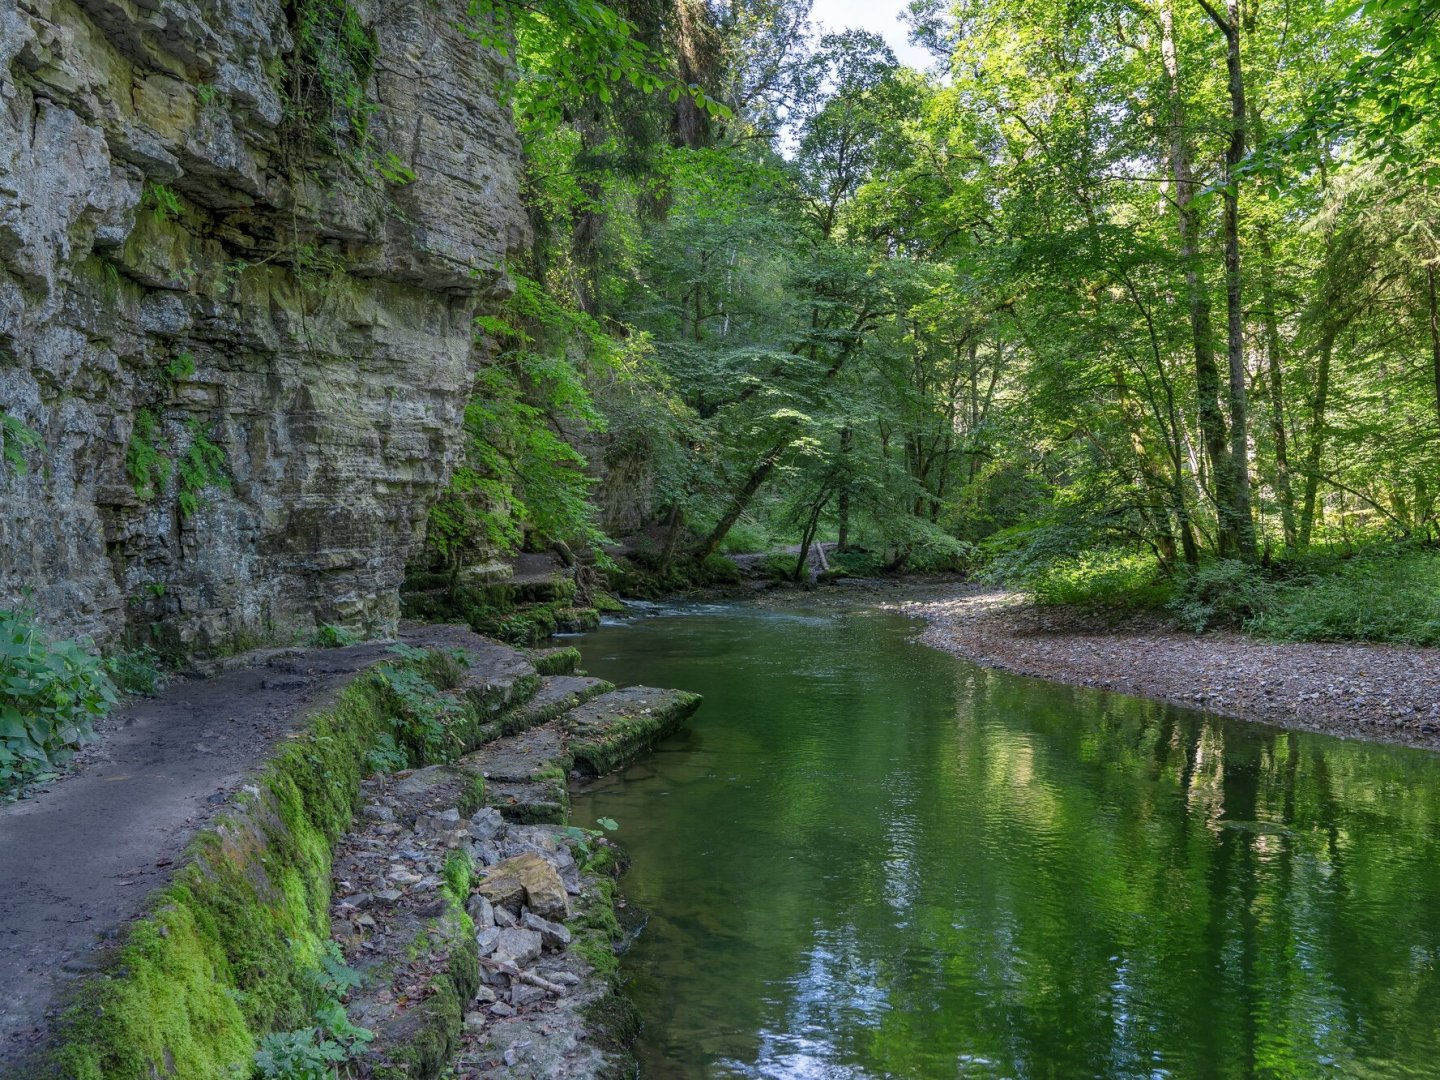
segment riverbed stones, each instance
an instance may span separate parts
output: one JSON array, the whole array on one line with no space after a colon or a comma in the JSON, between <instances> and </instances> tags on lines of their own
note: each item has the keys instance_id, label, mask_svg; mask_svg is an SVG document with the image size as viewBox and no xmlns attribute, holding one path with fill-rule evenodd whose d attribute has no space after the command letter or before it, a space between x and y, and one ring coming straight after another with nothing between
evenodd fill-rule
<instances>
[{"instance_id":1,"label":"riverbed stones","mask_svg":"<svg viewBox=\"0 0 1440 1080\"><path fill-rule=\"evenodd\" d=\"M466 909L478 931L491 927L495 924L495 912L491 901L481 894L475 893L467 900Z\"/></svg>"},{"instance_id":2,"label":"riverbed stones","mask_svg":"<svg viewBox=\"0 0 1440 1080\"><path fill-rule=\"evenodd\" d=\"M469 819L468 826L469 835L474 841L482 843L493 840L504 830L505 825L503 817L499 810L491 806L487 806L478 811Z\"/></svg>"},{"instance_id":3,"label":"riverbed stones","mask_svg":"<svg viewBox=\"0 0 1440 1080\"><path fill-rule=\"evenodd\" d=\"M461 828L461 819L458 809L453 807L443 811L424 813L417 816L415 830L420 836L442 837Z\"/></svg>"}]
</instances>

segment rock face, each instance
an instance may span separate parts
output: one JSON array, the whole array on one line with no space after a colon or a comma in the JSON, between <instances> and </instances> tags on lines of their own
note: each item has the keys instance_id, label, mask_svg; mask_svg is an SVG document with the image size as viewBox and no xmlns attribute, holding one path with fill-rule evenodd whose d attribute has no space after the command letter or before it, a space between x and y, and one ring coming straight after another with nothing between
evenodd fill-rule
<instances>
[{"instance_id":1,"label":"rock face","mask_svg":"<svg viewBox=\"0 0 1440 1080\"><path fill-rule=\"evenodd\" d=\"M465 3L456 0L19 0L0 0L0 410L41 437L24 476L0 466L0 606L32 606L53 632L114 640L127 630L201 646L285 639L325 621L383 631L398 618L397 589L430 505L458 458L463 411L483 349L474 343L473 315L507 295L502 261L526 239L518 191L519 145L500 95L504 62L456 29Z\"/></svg>"}]
</instances>

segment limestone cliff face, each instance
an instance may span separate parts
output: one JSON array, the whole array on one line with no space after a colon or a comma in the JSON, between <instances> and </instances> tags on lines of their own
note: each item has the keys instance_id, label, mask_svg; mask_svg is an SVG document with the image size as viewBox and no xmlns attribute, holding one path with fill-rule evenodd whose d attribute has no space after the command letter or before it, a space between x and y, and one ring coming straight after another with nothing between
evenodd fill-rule
<instances>
[{"instance_id":1,"label":"limestone cliff face","mask_svg":"<svg viewBox=\"0 0 1440 1080\"><path fill-rule=\"evenodd\" d=\"M0 407L43 439L23 477L0 467L0 606L30 605L54 631L112 641L125 630L162 630L197 645L289 637L323 621L382 628L397 617L396 591L433 499L458 456L462 411L479 361L471 324L477 309L504 296L503 257L524 241L517 138L499 96L502 62L455 28L461 0L454 0L97 0L0 0ZM362 103L336 104L324 79L297 80L309 6L363 30ZM211 444L223 454L225 482L201 467ZM320 100L296 122L296 93ZM365 143L346 134L356 115L369 130Z\"/></svg>"}]
</instances>

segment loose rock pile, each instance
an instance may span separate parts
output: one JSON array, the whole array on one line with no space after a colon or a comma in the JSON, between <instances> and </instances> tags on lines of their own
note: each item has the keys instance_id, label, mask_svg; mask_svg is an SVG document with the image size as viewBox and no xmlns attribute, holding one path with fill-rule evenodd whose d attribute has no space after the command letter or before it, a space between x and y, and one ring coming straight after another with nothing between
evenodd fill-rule
<instances>
[{"instance_id":1,"label":"loose rock pile","mask_svg":"<svg viewBox=\"0 0 1440 1080\"><path fill-rule=\"evenodd\" d=\"M619 934L613 910L615 852L604 838L568 826L567 776L606 771L631 758L693 711L699 699L683 692L643 687L614 690L598 680L558 674L511 680L493 728L514 731L449 764L371 777L362 784L363 807L355 829L340 841L333 866L332 937L364 980L347 1005L352 1021L377 1033L357 1074L378 1077L431 1077L450 1067L458 1077L605 1077L630 1072L627 1044L634 1027L630 1007L615 994L613 949ZM462 693L489 703L489 681L470 679Z\"/></svg>"},{"instance_id":2,"label":"loose rock pile","mask_svg":"<svg viewBox=\"0 0 1440 1080\"><path fill-rule=\"evenodd\" d=\"M615 866L606 842L562 826L507 823L497 808L484 807L465 818L460 805L431 809L432 796L449 788L441 769L429 769L398 778L376 777L365 783L364 827L348 837L336 859L332 930L349 963L365 973L365 984L348 1005L352 1021L378 1032L363 1070L369 1075L433 1075L448 1063L462 1076L604 1076L623 1069L624 1056L594 1008L615 993L609 971L600 971L572 946L582 938L607 951L612 945L609 934L589 924L607 925L612 893L606 870ZM446 864L474 870L457 876L467 892L463 899L455 894L456 875ZM590 864L600 869L582 870L576 848Z\"/></svg>"}]
</instances>

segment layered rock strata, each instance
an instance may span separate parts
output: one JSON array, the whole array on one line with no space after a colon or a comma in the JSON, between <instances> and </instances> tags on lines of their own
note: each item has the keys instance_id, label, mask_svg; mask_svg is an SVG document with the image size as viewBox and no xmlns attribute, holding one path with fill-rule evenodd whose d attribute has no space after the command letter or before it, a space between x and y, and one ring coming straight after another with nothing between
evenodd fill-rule
<instances>
[{"instance_id":1,"label":"layered rock strata","mask_svg":"<svg viewBox=\"0 0 1440 1080\"><path fill-rule=\"evenodd\" d=\"M472 316L505 296L504 257L524 242L517 139L500 95L504 62L462 32L459 0L252 0L0 0L0 418L28 470L0 469L0 606L32 606L53 633L109 639L161 635L187 647L288 639L321 622L388 630L398 617L397 590L431 503L459 455L462 414L479 361ZM39 436L39 447L24 446L20 424Z\"/></svg>"}]
</instances>

